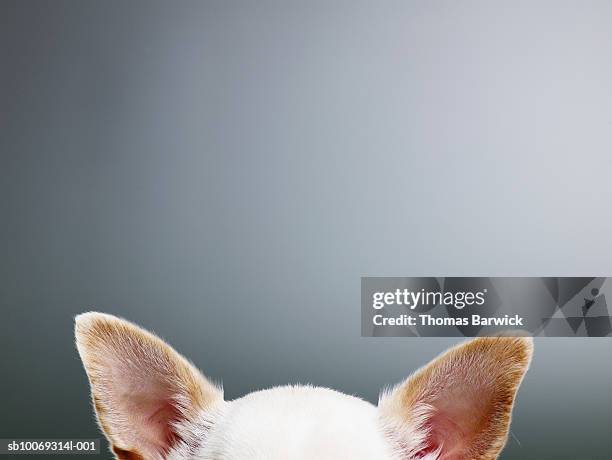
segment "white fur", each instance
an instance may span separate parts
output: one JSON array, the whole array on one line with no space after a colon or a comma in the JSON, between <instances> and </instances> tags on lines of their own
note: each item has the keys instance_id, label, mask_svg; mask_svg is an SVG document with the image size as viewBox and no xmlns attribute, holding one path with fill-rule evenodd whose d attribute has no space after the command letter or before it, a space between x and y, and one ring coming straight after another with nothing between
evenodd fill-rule
<instances>
[{"instance_id":1,"label":"white fur","mask_svg":"<svg viewBox=\"0 0 612 460\"><path fill-rule=\"evenodd\" d=\"M336 460L340 459L365 460L405 460L394 447L392 442L383 431L384 426L379 419L378 408L358 398L346 395L330 389L307 386L284 386L256 392L231 402L223 402L209 414L203 413L200 420L190 427L182 426L183 433L190 432L194 434L191 441L184 443L170 453L168 460L282 460L290 458L294 460ZM434 456L427 456L421 460L435 460Z\"/></svg>"}]
</instances>

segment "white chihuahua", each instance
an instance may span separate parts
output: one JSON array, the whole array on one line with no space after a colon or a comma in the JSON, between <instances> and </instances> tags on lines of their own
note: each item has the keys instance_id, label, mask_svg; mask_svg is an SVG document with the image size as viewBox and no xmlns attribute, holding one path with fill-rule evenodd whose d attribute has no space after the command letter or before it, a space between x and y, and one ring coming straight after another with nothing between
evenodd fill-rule
<instances>
[{"instance_id":1,"label":"white chihuahua","mask_svg":"<svg viewBox=\"0 0 612 460\"><path fill-rule=\"evenodd\" d=\"M308 386L286 386L256 392L230 402L224 401L222 390L208 381L194 366L158 337L126 321L107 314L86 313L76 317L76 343L91 385L92 396L99 423L109 440L116 458L134 460L286 460L491 460L497 458L506 441L515 394L529 364L532 352L532 339L515 337L478 338L447 351L392 390L383 392L377 407L360 399L328 389Z\"/></svg>"}]
</instances>

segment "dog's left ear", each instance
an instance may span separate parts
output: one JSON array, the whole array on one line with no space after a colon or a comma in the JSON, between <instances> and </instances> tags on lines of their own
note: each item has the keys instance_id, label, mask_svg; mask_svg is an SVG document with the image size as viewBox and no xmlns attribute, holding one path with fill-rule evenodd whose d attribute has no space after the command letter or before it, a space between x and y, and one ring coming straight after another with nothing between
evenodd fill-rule
<instances>
[{"instance_id":1,"label":"dog's left ear","mask_svg":"<svg viewBox=\"0 0 612 460\"><path fill-rule=\"evenodd\" d=\"M95 313L86 313L76 317L75 331L77 347L90 382L93 401L100 425L111 443L117 458L124 460L161 459L179 442L188 440L181 437L177 426L195 422L204 411L210 410L223 399L222 391L209 382L196 368L158 337L126 321L107 314Z\"/></svg>"},{"instance_id":2,"label":"dog's left ear","mask_svg":"<svg viewBox=\"0 0 612 460\"><path fill-rule=\"evenodd\" d=\"M454 348L441 355L393 390L382 395L378 406L385 433L394 440L406 459L439 460L492 460L496 458L506 442L516 391L529 365L532 353L532 339L523 337L493 337L476 339Z\"/></svg>"}]
</instances>

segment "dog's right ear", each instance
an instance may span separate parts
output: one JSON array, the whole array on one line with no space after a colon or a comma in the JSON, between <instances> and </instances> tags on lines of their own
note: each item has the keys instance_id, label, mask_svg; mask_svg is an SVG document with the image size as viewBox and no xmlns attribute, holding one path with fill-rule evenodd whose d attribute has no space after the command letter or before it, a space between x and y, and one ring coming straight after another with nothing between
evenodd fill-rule
<instances>
[{"instance_id":1,"label":"dog's right ear","mask_svg":"<svg viewBox=\"0 0 612 460\"><path fill-rule=\"evenodd\" d=\"M99 422L110 442L117 458L126 460L163 459L170 449L182 442L187 444L189 439L183 439L177 427L196 422L203 412L210 410L223 400L222 391L207 380L196 368L158 337L126 321L110 315L92 312L77 316L75 328L76 344L90 382L93 402Z\"/></svg>"},{"instance_id":2,"label":"dog's right ear","mask_svg":"<svg viewBox=\"0 0 612 460\"><path fill-rule=\"evenodd\" d=\"M380 414L386 433L396 441L405 458L425 460L488 460L496 459L507 438L516 391L529 365L532 353L532 339L524 337L483 337L460 345L444 353L393 390L382 395L379 405Z\"/></svg>"}]
</instances>

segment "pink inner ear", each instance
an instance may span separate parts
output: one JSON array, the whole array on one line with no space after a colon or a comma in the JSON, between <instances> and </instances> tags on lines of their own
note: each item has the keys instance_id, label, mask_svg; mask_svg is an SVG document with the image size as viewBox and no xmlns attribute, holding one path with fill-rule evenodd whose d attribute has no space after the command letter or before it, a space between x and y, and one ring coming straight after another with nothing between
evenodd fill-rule
<instances>
[{"instance_id":1,"label":"pink inner ear","mask_svg":"<svg viewBox=\"0 0 612 460\"><path fill-rule=\"evenodd\" d=\"M464 459L469 455L470 447L478 437L484 421L489 417L492 404L492 390L488 385L472 381L479 391L464 384L458 384L441 392L437 392L437 396L430 403L432 411L428 416L424 426L428 433L425 446L419 453L419 458L423 458L430 454L439 452L438 460L445 460Z\"/></svg>"},{"instance_id":2,"label":"pink inner ear","mask_svg":"<svg viewBox=\"0 0 612 460\"><path fill-rule=\"evenodd\" d=\"M129 428L124 430L121 436L129 436L133 445L137 447L142 453L154 458L161 453L166 453L181 440L174 427L176 423L181 421L182 416L179 406L173 398L176 396L168 382L160 381L156 375L138 374L123 364L113 369L113 393L116 398L114 402L116 411L127 415Z\"/></svg>"},{"instance_id":3,"label":"pink inner ear","mask_svg":"<svg viewBox=\"0 0 612 460\"><path fill-rule=\"evenodd\" d=\"M166 452L178 442L183 440L174 428L174 424L180 421L180 413L175 404L171 402L158 401L159 408L153 412L150 416L145 419L145 423L143 429L146 433L147 438L153 443L157 442L160 449Z\"/></svg>"},{"instance_id":4,"label":"pink inner ear","mask_svg":"<svg viewBox=\"0 0 612 460\"><path fill-rule=\"evenodd\" d=\"M449 460L455 458L461 458L460 454L464 451L467 446L467 442L465 428L460 426L459 421L450 417L446 412L438 411L429 418L425 426L429 433L426 442L426 446L418 452L417 458L424 458L439 451L439 455L435 458L441 460Z\"/></svg>"}]
</instances>

